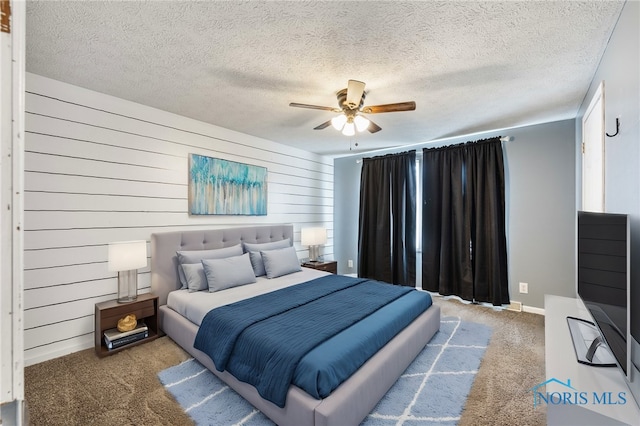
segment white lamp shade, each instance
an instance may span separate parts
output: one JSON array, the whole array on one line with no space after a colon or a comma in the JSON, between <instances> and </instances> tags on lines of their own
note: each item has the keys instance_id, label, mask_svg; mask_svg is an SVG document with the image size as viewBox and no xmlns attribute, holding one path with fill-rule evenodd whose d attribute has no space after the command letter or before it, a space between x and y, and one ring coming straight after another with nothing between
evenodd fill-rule
<instances>
[{"instance_id":1,"label":"white lamp shade","mask_svg":"<svg viewBox=\"0 0 640 426\"><path fill-rule=\"evenodd\" d=\"M326 244L327 240L327 233L326 229L321 227L315 228L303 228L301 231L301 244L305 246L313 246L322 245Z\"/></svg>"},{"instance_id":2,"label":"white lamp shade","mask_svg":"<svg viewBox=\"0 0 640 426\"><path fill-rule=\"evenodd\" d=\"M337 130L342 130L343 127L347 121L347 119L346 115L342 114L341 114L331 119L332 126Z\"/></svg>"},{"instance_id":3,"label":"white lamp shade","mask_svg":"<svg viewBox=\"0 0 640 426\"><path fill-rule=\"evenodd\" d=\"M355 126L353 122L347 122L344 126L343 131L342 129L342 134L346 136L351 136L355 135Z\"/></svg>"},{"instance_id":4,"label":"white lamp shade","mask_svg":"<svg viewBox=\"0 0 640 426\"><path fill-rule=\"evenodd\" d=\"M361 132L365 130L369 127L370 123L370 121L366 118L360 115L357 115L354 119L354 123L358 131Z\"/></svg>"},{"instance_id":5,"label":"white lamp shade","mask_svg":"<svg viewBox=\"0 0 640 426\"><path fill-rule=\"evenodd\" d=\"M109 243L108 248L108 271L124 271L147 267L147 254L146 241L141 240L139 241L130 241Z\"/></svg>"}]
</instances>

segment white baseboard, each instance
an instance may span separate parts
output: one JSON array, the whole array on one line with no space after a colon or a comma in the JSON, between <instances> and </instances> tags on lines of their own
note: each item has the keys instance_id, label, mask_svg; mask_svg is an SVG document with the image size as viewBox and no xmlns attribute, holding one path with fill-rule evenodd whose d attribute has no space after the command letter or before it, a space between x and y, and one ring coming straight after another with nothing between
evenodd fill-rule
<instances>
[{"instance_id":1,"label":"white baseboard","mask_svg":"<svg viewBox=\"0 0 640 426\"><path fill-rule=\"evenodd\" d=\"M93 339L92 341L60 347L52 350L45 348L39 348L28 351L25 351L24 362L25 367L37 364L46 361L67 355L94 347Z\"/></svg>"},{"instance_id":2,"label":"white baseboard","mask_svg":"<svg viewBox=\"0 0 640 426\"><path fill-rule=\"evenodd\" d=\"M539 308L530 306L523 305L522 302L512 300L510 305L494 306L489 303L481 303L479 304L490 308L496 310L508 310L518 312L524 312L536 314L544 316L545 312L543 308ZM472 302L462 299L458 296L450 295L452 296L443 296L437 293L429 292L433 297L442 297L444 300L453 299L457 300L465 304L469 304Z\"/></svg>"},{"instance_id":3,"label":"white baseboard","mask_svg":"<svg viewBox=\"0 0 640 426\"><path fill-rule=\"evenodd\" d=\"M545 316L545 312L543 308L539 308L525 305L518 301L511 301L510 305L506 309L511 311L520 312L524 312L536 314Z\"/></svg>"},{"instance_id":4,"label":"white baseboard","mask_svg":"<svg viewBox=\"0 0 640 426\"><path fill-rule=\"evenodd\" d=\"M529 306L523 305L523 312L526 312L545 316L545 310L544 308L540 308Z\"/></svg>"}]
</instances>

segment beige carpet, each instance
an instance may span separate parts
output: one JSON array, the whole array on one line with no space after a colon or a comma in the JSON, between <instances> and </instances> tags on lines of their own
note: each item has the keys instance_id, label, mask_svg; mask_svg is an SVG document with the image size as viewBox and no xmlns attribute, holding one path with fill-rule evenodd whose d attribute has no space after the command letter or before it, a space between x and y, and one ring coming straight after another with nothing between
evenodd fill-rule
<instances>
[{"instance_id":1,"label":"beige carpet","mask_svg":"<svg viewBox=\"0 0 640 426\"><path fill-rule=\"evenodd\" d=\"M442 307L442 316L458 316L465 320L486 324L493 327L493 335L473 385L459 424L461 426L474 425L546 425L546 407L533 408L533 396L530 389L536 385L545 381L544 348L544 317L540 315L502 310L498 311L483 306L463 304L455 300L444 301L440 298L435 298L436 303Z\"/></svg>"},{"instance_id":2,"label":"beige carpet","mask_svg":"<svg viewBox=\"0 0 640 426\"><path fill-rule=\"evenodd\" d=\"M25 391L30 424L35 426L44 425L191 425L191 421L157 380L157 373L188 358L187 354L167 337L126 350L112 356L101 359L90 349L25 368ZM493 327L494 333L475 381L459 425L544 425L546 417L544 408L533 409L531 388L544 380L544 317L532 314L499 311L476 305L466 305L454 300L444 300L438 297L434 302L442 307L443 316L458 316L465 320L487 324Z\"/></svg>"}]
</instances>

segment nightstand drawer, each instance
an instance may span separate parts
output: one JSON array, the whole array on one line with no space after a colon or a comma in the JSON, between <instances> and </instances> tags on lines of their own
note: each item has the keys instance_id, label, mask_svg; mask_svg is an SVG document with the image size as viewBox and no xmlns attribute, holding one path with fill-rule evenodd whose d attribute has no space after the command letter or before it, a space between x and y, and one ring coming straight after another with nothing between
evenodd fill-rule
<instances>
[{"instance_id":1,"label":"nightstand drawer","mask_svg":"<svg viewBox=\"0 0 640 426\"><path fill-rule=\"evenodd\" d=\"M104 310L102 314L102 319L101 319L103 328L111 328L116 327L119 319L129 314L133 314L140 319L146 318L155 315L154 300L146 300L139 303L129 303L122 305L117 305L113 308Z\"/></svg>"},{"instance_id":2,"label":"nightstand drawer","mask_svg":"<svg viewBox=\"0 0 640 426\"><path fill-rule=\"evenodd\" d=\"M325 271L330 273L337 274L337 261L329 261L325 262L307 262L302 265L304 267Z\"/></svg>"}]
</instances>

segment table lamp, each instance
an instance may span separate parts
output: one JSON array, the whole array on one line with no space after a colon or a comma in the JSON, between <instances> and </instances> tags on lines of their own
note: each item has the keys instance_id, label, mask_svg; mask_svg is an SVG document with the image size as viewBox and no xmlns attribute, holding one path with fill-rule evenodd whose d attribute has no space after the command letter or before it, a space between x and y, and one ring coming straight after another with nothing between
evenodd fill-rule
<instances>
[{"instance_id":1,"label":"table lamp","mask_svg":"<svg viewBox=\"0 0 640 426\"><path fill-rule=\"evenodd\" d=\"M139 241L130 241L109 243L108 248L108 271L118 271L118 303L125 303L137 300L137 269L147 266L147 256L146 241L141 240Z\"/></svg>"},{"instance_id":2,"label":"table lamp","mask_svg":"<svg viewBox=\"0 0 640 426\"><path fill-rule=\"evenodd\" d=\"M309 247L309 258L310 262L318 262L319 250L319 246L326 244L327 240L327 232L325 228L318 227L314 228L303 228L301 231L301 244Z\"/></svg>"}]
</instances>

